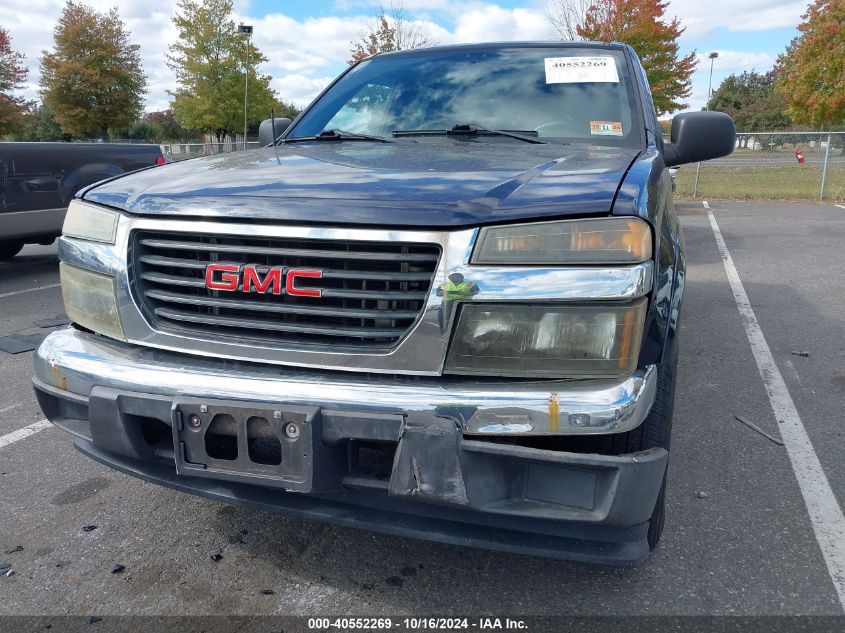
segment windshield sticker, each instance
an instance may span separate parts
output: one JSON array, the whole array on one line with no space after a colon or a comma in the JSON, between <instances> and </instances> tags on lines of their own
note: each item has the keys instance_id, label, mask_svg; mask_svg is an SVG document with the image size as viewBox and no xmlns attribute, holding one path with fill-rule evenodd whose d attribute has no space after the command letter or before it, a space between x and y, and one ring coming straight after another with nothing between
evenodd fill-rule
<instances>
[{"instance_id":1,"label":"windshield sticker","mask_svg":"<svg viewBox=\"0 0 845 633\"><path fill-rule=\"evenodd\" d=\"M591 82L604 83L618 83L619 79L614 58L609 56L576 56L574 57L565 57L545 58L545 75L547 84L572 83L587 83Z\"/></svg>"},{"instance_id":2,"label":"windshield sticker","mask_svg":"<svg viewBox=\"0 0 845 633\"><path fill-rule=\"evenodd\" d=\"M591 135L608 136L623 136L622 122L613 121L590 121L590 131Z\"/></svg>"}]
</instances>

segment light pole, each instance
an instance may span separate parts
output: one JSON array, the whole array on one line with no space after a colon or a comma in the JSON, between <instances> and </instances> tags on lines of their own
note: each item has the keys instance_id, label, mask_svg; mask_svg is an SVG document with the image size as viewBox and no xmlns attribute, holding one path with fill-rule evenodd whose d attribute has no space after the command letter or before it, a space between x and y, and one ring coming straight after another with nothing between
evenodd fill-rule
<instances>
[{"instance_id":1,"label":"light pole","mask_svg":"<svg viewBox=\"0 0 845 633\"><path fill-rule=\"evenodd\" d=\"M708 89L707 102L705 106L705 110L709 110L709 103L711 99L712 95L712 81L713 67L714 61L718 56L718 52L714 51L709 54L708 56L711 61Z\"/></svg>"},{"instance_id":2,"label":"light pole","mask_svg":"<svg viewBox=\"0 0 845 633\"><path fill-rule=\"evenodd\" d=\"M244 106L244 120L243 143L243 149L246 150L247 144L247 116L248 94L249 57L251 36L253 32L253 26L241 24L238 27L238 33L246 35L247 43L245 58L245 83Z\"/></svg>"},{"instance_id":3,"label":"light pole","mask_svg":"<svg viewBox=\"0 0 845 633\"><path fill-rule=\"evenodd\" d=\"M718 52L714 51L707 55L711 62L708 89L707 99L704 110L709 110L709 104L712 94L712 78L714 61L718 56ZM693 197L697 197L700 172L701 162L697 162L693 193Z\"/></svg>"}]
</instances>

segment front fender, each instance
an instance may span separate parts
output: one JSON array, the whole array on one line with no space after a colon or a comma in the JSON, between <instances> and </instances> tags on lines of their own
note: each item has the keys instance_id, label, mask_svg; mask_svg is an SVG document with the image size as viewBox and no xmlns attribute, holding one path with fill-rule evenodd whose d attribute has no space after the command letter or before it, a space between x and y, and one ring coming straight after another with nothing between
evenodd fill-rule
<instances>
[{"instance_id":1,"label":"front fender","mask_svg":"<svg viewBox=\"0 0 845 633\"><path fill-rule=\"evenodd\" d=\"M613 211L614 215L637 215L650 223L653 228L655 254L654 279L639 362L639 366L659 363L670 356L675 343L684 288L685 268L683 237L674 206L671 179L661 153L655 147L650 147L640 155L630 168L619 189Z\"/></svg>"}]
</instances>

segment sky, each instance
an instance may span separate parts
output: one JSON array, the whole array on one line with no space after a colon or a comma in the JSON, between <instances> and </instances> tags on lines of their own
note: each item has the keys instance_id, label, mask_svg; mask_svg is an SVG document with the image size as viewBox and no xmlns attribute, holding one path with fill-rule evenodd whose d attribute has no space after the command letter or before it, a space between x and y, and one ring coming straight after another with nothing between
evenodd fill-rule
<instances>
[{"instance_id":1,"label":"sky","mask_svg":"<svg viewBox=\"0 0 845 633\"><path fill-rule=\"evenodd\" d=\"M346 66L351 41L373 23L379 4L390 4L390 0L235 0L235 21L254 25L254 42L269 60L260 70L273 77L271 85L282 98L303 107ZM779 55L795 35L808 0L670 0L666 15L679 17L686 30L680 41L682 54L695 50L701 58L689 102L692 109L700 109L706 101L710 68L709 52L716 51L719 55L713 66L713 89L727 75L748 70L769 71ZM438 44L487 41L555 39L555 33L546 17L543 0L403 0L404 11L414 21L424 22ZM174 77L164 61L168 46L177 36L170 19L176 9L176 0L80 0L103 12L116 5L134 40L140 46L149 89L145 104L146 111L166 110L169 100L167 90L175 88ZM40 53L52 46L52 32L63 8L64 0L1 0L0 23L11 35L13 48L25 54L29 75L23 96L37 98Z\"/></svg>"}]
</instances>

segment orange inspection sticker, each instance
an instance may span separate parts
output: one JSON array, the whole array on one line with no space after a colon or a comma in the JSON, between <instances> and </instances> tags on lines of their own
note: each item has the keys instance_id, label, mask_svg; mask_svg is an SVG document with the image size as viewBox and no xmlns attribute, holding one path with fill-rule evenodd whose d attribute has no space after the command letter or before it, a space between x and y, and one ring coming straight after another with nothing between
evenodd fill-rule
<instances>
[{"instance_id":1,"label":"orange inspection sticker","mask_svg":"<svg viewBox=\"0 0 845 633\"><path fill-rule=\"evenodd\" d=\"M592 135L617 136L623 136L622 124L621 122L611 121L590 121L590 131Z\"/></svg>"}]
</instances>

